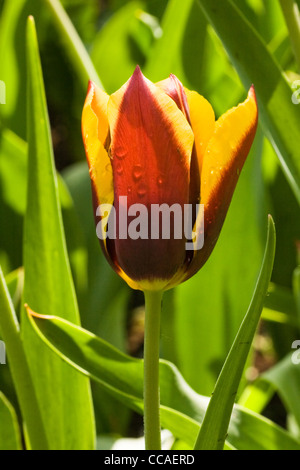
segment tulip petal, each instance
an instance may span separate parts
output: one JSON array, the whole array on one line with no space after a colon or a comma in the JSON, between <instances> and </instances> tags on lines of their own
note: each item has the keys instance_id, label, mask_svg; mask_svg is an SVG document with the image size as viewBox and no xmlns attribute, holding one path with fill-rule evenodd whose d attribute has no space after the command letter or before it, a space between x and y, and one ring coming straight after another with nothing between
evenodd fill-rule
<instances>
[{"instance_id":1,"label":"tulip petal","mask_svg":"<svg viewBox=\"0 0 300 470\"><path fill-rule=\"evenodd\" d=\"M105 147L107 139L109 138L109 129L107 115L107 105L109 96L99 88L92 82L89 82L89 87L82 114L82 134L93 187L98 205L101 203L113 203L113 179L111 162L107 151Z\"/></svg>"},{"instance_id":2,"label":"tulip petal","mask_svg":"<svg viewBox=\"0 0 300 470\"><path fill-rule=\"evenodd\" d=\"M203 157L208 143L213 134L215 127L215 116L214 111L212 107L208 101L202 96L196 92L185 89L189 110L191 124L195 138L195 143L198 161L199 168L200 174L202 167Z\"/></svg>"},{"instance_id":3,"label":"tulip petal","mask_svg":"<svg viewBox=\"0 0 300 470\"><path fill-rule=\"evenodd\" d=\"M155 85L163 91L176 103L178 107L184 114L188 122L190 123L190 116L188 104L186 95L184 87L175 75L172 74L166 79L156 83Z\"/></svg>"},{"instance_id":4,"label":"tulip petal","mask_svg":"<svg viewBox=\"0 0 300 470\"><path fill-rule=\"evenodd\" d=\"M124 86L110 97L108 104L108 116L111 133L111 152L114 161L123 160L126 153L126 165L132 170L135 164L142 164L146 167L148 162L146 156L151 156L150 170L166 170L173 169L179 173L179 181L186 189L187 185L186 177L182 177L182 173L189 173L191 150L194 140L191 127L174 102L163 92L143 76L138 66L133 75ZM134 175L129 173L120 175L119 182L134 182ZM168 181L164 179L164 195L169 188L174 195L174 188L168 186ZM148 154L141 156L141 149Z\"/></svg>"},{"instance_id":5,"label":"tulip petal","mask_svg":"<svg viewBox=\"0 0 300 470\"><path fill-rule=\"evenodd\" d=\"M194 96L194 92L191 92L187 89L185 89L179 80L175 75L171 74L168 78L157 83L156 86L163 90L167 95L171 97L178 107L183 113L192 128L188 99L187 98L187 93L192 99ZM201 144L194 142L194 145L191 158L190 169L190 191L189 202L195 207L199 203L200 197L200 170L199 159L197 155L197 147L201 146ZM200 107L201 106L196 107L194 103L196 99L193 99L191 103L192 104L193 118L196 130L200 129L201 135L195 135L196 139L200 142L200 137L204 134L205 137L205 131L207 125L207 118L209 121L210 114L204 106ZM203 98L209 107L211 105ZM208 118L204 115L208 113ZM202 153L200 160L202 163ZM214 120L214 114L213 116L213 122ZM196 95L201 96L196 93Z\"/></svg>"},{"instance_id":6,"label":"tulip petal","mask_svg":"<svg viewBox=\"0 0 300 470\"><path fill-rule=\"evenodd\" d=\"M254 139L258 120L258 111L254 87L251 87L246 100L241 104L225 113L216 123L214 132L207 146L203 159L203 164L201 174L201 204L204 204L204 245L202 249L195 252L194 257L188 269L186 279L196 273L204 264L213 250L221 229L241 171Z\"/></svg>"},{"instance_id":7,"label":"tulip petal","mask_svg":"<svg viewBox=\"0 0 300 470\"><path fill-rule=\"evenodd\" d=\"M109 129L107 115L107 104L109 96L94 84L90 80L87 95L84 105L82 115L82 134L91 180L94 211L94 215L96 218L96 208L101 204L107 204L112 205L114 196L113 189L113 178L111 162L106 148L109 137ZM111 265L111 261L107 253L106 246L106 242L104 233L106 224L100 222L101 224L102 238L100 242L103 247L106 257Z\"/></svg>"},{"instance_id":8,"label":"tulip petal","mask_svg":"<svg viewBox=\"0 0 300 470\"><path fill-rule=\"evenodd\" d=\"M143 76L138 67L128 82L118 91L111 96L108 103L108 116L111 134L111 149L114 183L114 204L119 214L119 196L127 196L128 207L139 203L150 209L153 204L166 204L170 207L174 204L178 204L183 208L189 201L190 163L194 137L190 126L185 116L169 96ZM185 261L184 239L159 239L153 240L149 239L116 239L115 246L116 259L124 272L134 280L149 280L153 274L156 278L150 280L170 279Z\"/></svg>"}]
</instances>

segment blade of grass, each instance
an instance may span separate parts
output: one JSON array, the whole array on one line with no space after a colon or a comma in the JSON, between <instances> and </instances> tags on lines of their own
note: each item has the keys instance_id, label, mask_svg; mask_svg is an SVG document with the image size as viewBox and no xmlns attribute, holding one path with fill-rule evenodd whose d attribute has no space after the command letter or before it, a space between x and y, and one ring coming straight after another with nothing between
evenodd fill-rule
<instances>
[{"instance_id":1,"label":"blade of grass","mask_svg":"<svg viewBox=\"0 0 300 470\"><path fill-rule=\"evenodd\" d=\"M153 81L159 80L173 72L172 68L175 62L174 57L178 52L179 47L183 37L190 12L194 3L194 0L185 0L183 3L182 0L169 0L162 22L163 35L156 42L150 53L145 70L145 74Z\"/></svg>"},{"instance_id":2,"label":"blade of grass","mask_svg":"<svg viewBox=\"0 0 300 470\"><path fill-rule=\"evenodd\" d=\"M27 204L24 227L24 263L25 277L23 299L46 312L53 309L65 318L78 324L80 320L77 303L66 246L58 194L58 186L54 163L49 121L34 19L30 16L27 25L28 105L28 171ZM48 350L36 336L23 309L22 314L22 337L25 350L45 425L50 448L68 450L95 449L95 437L94 420L89 381L70 368Z\"/></svg>"},{"instance_id":3,"label":"blade of grass","mask_svg":"<svg viewBox=\"0 0 300 470\"><path fill-rule=\"evenodd\" d=\"M2 337L5 343L10 368L16 391L23 419L26 424L27 434L32 448L43 450L48 450L48 444L35 391L32 381L21 338L20 329L16 315L5 281L0 267L0 326Z\"/></svg>"},{"instance_id":4,"label":"blade of grass","mask_svg":"<svg viewBox=\"0 0 300 470\"><path fill-rule=\"evenodd\" d=\"M0 394L0 450L22 450L20 430L19 427L16 413L12 405L7 399L1 391Z\"/></svg>"},{"instance_id":5,"label":"blade of grass","mask_svg":"<svg viewBox=\"0 0 300 470\"><path fill-rule=\"evenodd\" d=\"M91 46L90 53L91 59L101 77L102 83L107 93L113 93L125 83L133 72L137 63L140 64L144 61L143 56L134 45L134 40L131 33L133 29L138 23L137 14L145 8L144 2L139 0L127 2L112 15L110 17L96 34Z\"/></svg>"},{"instance_id":6,"label":"blade of grass","mask_svg":"<svg viewBox=\"0 0 300 470\"><path fill-rule=\"evenodd\" d=\"M198 435L195 446L195 450L222 450L224 446L233 407L238 388L258 323L269 284L272 272L275 252L275 227L272 219L269 215L268 232L268 236L264 258L262 266L253 297L247 313L244 319L217 381L216 385Z\"/></svg>"},{"instance_id":7,"label":"blade of grass","mask_svg":"<svg viewBox=\"0 0 300 470\"><path fill-rule=\"evenodd\" d=\"M300 15L298 6L294 0L279 0L282 10L288 29L292 46L294 52L298 67L298 71L300 72Z\"/></svg>"},{"instance_id":8,"label":"blade of grass","mask_svg":"<svg viewBox=\"0 0 300 470\"><path fill-rule=\"evenodd\" d=\"M86 48L73 25L70 19L59 0L45 0L53 17L54 24L63 44L66 52L85 90L89 80L93 80L99 87L103 88L101 81Z\"/></svg>"}]
</instances>

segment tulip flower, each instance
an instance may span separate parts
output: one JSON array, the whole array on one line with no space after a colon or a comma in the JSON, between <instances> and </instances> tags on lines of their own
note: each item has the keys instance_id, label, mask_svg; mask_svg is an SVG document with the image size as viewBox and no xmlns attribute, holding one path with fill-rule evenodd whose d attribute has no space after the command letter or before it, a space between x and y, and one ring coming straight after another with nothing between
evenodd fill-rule
<instances>
[{"instance_id":1,"label":"tulip flower","mask_svg":"<svg viewBox=\"0 0 300 470\"><path fill-rule=\"evenodd\" d=\"M257 106L254 88L250 88L247 99L241 104L227 112L217 120L209 102L196 92L186 89L174 75L156 84L146 80L138 66L131 78L117 91L109 96L90 81L82 117L82 133L90 174L98 236L106 258L113 268L132 288L142 290L145 295L144 386L144 422L146 450L160 449L159 390L159 323L162 293L191 277L201 268L209 257L217 241L243 165L251 147L257 127Z\"/></svg>"},{"instance_id":2,"label":"tulip flower","mask_svg":"<svg viewBox=\"0 0 300 470\"><path fill-rule=\"evenodd\" d=\"M216 121L213 110L209 102L196 92L187 90L174 75L156 85L145 79L138 66L131 78L115 93L109 96L90 81L82 118L82 131L92 184L95 212L98 207L107 207L107 216L100 214L100 232L104 233L109 218L108 213L113 206L115 218L114 237L108 235L100 241L106 257L115 271L133 288L143 290L166 290L188 279L202 267L212 252L220 232L240 173L254 138L257 125L257 107L254 88L250 89L247 99L243 103L227 112ZM197 238L202 233L204 240L202 248L186 249L186 236L176 237L171 227L169 238L151 237L151 207L163 207L181 207L183 213L186 206L193 208L190 215ZM133 219L130 208L142 204L149 211L145 236L131 238L126 231ZM120 213L124 215L125 227L121 228ZM204 220L196 225L197 214ZM205 212L198 208L200 202Z\"/></svg>"}]
</instances>

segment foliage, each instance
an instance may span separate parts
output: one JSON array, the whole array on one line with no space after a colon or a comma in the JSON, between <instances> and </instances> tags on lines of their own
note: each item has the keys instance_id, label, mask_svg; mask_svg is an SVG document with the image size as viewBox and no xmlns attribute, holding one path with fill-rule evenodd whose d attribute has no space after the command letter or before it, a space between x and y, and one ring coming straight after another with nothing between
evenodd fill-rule
<instances>
[{"instance_id":1,"label":"foliage","mask_svg":"<svg viewBox=\"0 0 300 470\"><path fill-rule=\"evenodd\" d=\"M260 116L259 127L254 144L242 173L217 245L211 257L199 273L164 296L161 333L161 417L163 427L171 432L173 449L210 448L218 447L213 429L218 422L223 444L230 449L300 449L299 362L295 352L300 333L299 283L300 195L300 106L296 102L300 67L293 52L294 39L277 0L148 0L43 0L1 0L0 5L0 79L6 86L1 88L0 120L0 338L6 345L7 364L0 364L0 449L79 449L112 448L125 437L139 437L142 431L142 361L144 305L141 293L133 291L114 273L102 255L95 231L89 175L81 139L80 120L89 77L111 94L125 82L138 63L149 80L158 81L174 72L186 87L197 90L211 102L217 116L244 99L251 82L256 87ZM49 316L44 321L33 312ZM248 345L242 350L238 347L241 342Z\"/></svg>"}]
</instances>

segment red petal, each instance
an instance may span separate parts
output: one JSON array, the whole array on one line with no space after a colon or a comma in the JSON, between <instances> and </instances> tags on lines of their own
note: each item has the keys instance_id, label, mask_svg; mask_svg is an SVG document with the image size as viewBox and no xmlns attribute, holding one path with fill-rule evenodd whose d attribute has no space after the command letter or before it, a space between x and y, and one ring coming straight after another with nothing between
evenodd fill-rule
<instances>
[{"instance_id":1,"label":"red petal","mask_svg":"<svg viewBox=\"0 0 300 470\"><path fill-rule=\"evenodd\" d=\"M167 204L171 206L176 203L182 207L189 202L189 186L190 162L193 143L193 134L188 122L173 100L144 77L138 67L130 80L117 92L110 97L108 108L108 115L111 133L111 151L113 171L115 203L118 215L120 211L119 196L127 196L128 207L137 203L145 205L149 212L152 204ZM185 242L184 237L180 240L121 239L115 240L115 250L117 259L120 266L130 278L139 280L170 279L184 262L185 256Z\"/></svg>"}]
</instances>

